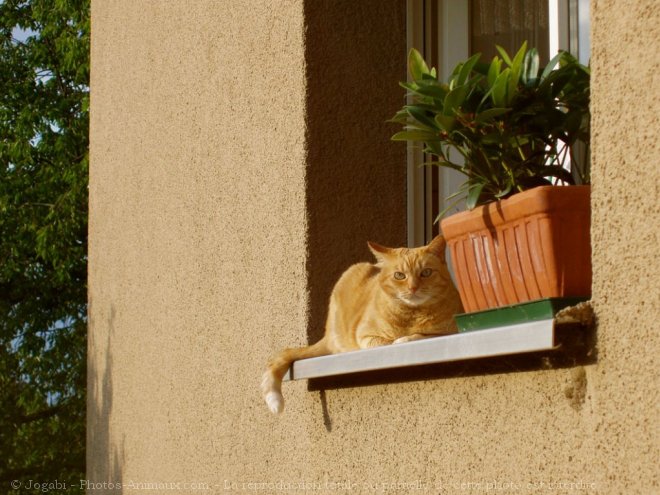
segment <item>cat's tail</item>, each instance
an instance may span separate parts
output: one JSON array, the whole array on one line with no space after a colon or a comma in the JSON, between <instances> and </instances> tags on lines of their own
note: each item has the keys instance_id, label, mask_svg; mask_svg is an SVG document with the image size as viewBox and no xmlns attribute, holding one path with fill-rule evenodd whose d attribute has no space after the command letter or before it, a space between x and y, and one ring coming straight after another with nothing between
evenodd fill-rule
<instances>
[{"instance_id":1,"label":"cat's tail","mask_svg":"<svg viewBox=\"0 0 660 495\"><path fill-rule=\"evenodd\" d=\"M269 361L267 368L262 377L261 388L264 398L271 412L275 414L281 413L284 408L284 401L281 390L282 379L293 362L297 360L321 356L326 355L331 353L327 345L325 337L315 344L307 347L297 348L289 348L282 351Z\"/></svg>"}]
</instances>

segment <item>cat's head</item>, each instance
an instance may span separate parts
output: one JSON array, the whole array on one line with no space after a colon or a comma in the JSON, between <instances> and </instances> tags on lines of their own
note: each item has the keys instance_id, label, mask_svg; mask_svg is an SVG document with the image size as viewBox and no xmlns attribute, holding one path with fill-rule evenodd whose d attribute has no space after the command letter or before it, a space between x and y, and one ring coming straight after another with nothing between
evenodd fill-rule
<instances>
[{"instance_id":1,"label":"cat's head","mask_svg":"<svg viewBox=\"0 0 660 495\"><path fill-rule=\"evenodd\" d=\"M388 248L372 242L368 243L370 249L376 258L378 267L380 268L379 281L382 290L391 297L396 299L408 306L418 306L444 298L448 290L454 290L445 259L445 252L446 242L442 236L437 236L428 245L417 248Z\"/></svg>"}]
</instances>

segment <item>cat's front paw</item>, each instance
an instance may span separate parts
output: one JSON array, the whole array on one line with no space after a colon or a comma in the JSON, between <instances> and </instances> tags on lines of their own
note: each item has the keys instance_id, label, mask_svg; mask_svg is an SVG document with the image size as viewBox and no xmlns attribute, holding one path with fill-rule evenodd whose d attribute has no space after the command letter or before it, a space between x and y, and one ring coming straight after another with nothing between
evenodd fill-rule
<instances>
[{"instance_id":1,"label":"cat's front paw","mask_svg":"<svg viewBox=\"0 0 660 495\"><path fill-rule=\"evenodd\" d=\"M397 344L409 342L424 339L429 337L429 336L421 334L412 334L414 335L409 335L401 337L393 341L392 344Z\"/></svg>"}]
</instances>

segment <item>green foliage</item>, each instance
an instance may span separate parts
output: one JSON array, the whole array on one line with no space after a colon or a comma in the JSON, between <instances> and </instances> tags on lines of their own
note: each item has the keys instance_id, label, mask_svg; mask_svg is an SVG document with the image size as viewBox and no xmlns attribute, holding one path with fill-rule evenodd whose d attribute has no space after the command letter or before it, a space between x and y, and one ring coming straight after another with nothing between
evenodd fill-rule
<instances>
[{"instance_id":1,"label":"green foliage","mask_svg":"<svg viewBox=\"0 0 660 495\"><path fill-rule=\"evenodd\" d=\"M87 184L88 156L89 0L0 0L0 485L4 493L34 493L34 490L14 490L9 483L13 480L42 482L84 479L85 444ZM76 493L75 489L67 488L66 493Z\"/></svg>"},{"instance_id":2,"label":"green foliage","mask_svg":"<svg viewBox=\"0 0 660 495\"><path fill-rule=\"evenodd\" d=\"M439 81L434 69L429 69L420 54L414 49L409 53L409 70L412 82L402 84L413 101L396 114L392 121L404 124L404 130L394 135L393 140L424 142L424 151L432 157L428 164L449 167L466 175L467 180L450 199L455 199L454 204L465 197L468 208L499 199L538 185L562 182L567 184L588 183L589 101L590 71L567 52L561 52L545 67L540 67L537 49L528 49L526 41L512 58L499 46L499 54L489 64L481 63L479 53L457 65L446 83ZM564 168L569 156L572 173ZM581 156L574 152L581 146L585 153ZM454 159L457 153L462 156L462 161Z\"/></svg>"}]
</instances>

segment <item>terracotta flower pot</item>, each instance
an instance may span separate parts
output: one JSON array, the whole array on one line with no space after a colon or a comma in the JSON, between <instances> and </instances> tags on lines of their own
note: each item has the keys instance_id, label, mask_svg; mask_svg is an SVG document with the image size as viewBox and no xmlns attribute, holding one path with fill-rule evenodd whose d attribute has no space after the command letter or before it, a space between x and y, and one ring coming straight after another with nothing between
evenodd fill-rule
<instances>
[{"instance_id":1,"label":"terracotta flower pot","mask_svg":"<svg viewBox=\"0 0 660 495\"><path fill-rule=\"evenodd\" d=\"M448 245L461 299L466 313L548 297L589 297L591 290L590 198L590 186L542 186L515 195L505 200L488 204L444 219L441 223L441 228Z\"/></svg>"}]
</instances>

